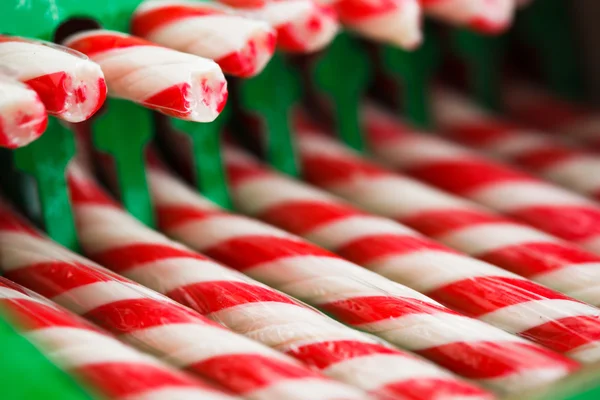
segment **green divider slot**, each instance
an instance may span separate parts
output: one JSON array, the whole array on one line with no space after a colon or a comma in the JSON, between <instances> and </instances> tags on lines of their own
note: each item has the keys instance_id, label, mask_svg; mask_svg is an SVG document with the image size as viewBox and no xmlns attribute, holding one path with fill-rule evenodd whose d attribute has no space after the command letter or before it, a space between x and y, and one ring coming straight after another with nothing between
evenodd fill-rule
<instances>
[{"instance_id":1,"label":"green divider slot","mask_svg":"<svg viewBox=\"0 0 600 400\"><path fill-rule=\"evenodd\" d=\"M3 399L34 399L57 400L89 400L94 398L76 383L71 377L58 368L52 363L34 346L15 330L5 317L5 310L0 311L0 352L2 356L2 362L0 362L0 385Z\"/></svg>"},{"instance_id":2,"label":"green divider slot","mask_svg":"<svg viewBox=\"0 0 600 400\"><path fill-rule=\"evenodd\" d=\"M243 111L260 117L266 130L266 157L271 166L283 173L293 176L299 176L299 165L296 159L289 121L290 113L296 99L294 88L286 77L287 69L281 55L276 54L261 74L251 79L241 81L241 87L239 99L239 105Z\"/></svg>"},{"instance_id":3,"label":"green divider slot","mask_svg":"<svg viewBox=\"0 0 600 400\"><path fill-rule=\"evenodd\" d=\"M360 119L359 110L363 97L371 78L370 66L367 54L358 42L347 34L343 33L338 35L331 45L326 49L324 53L317 61L313 67L313 79L321 95L329 101L333 108L333 113L336 131L339 137L345 144L354 149L361 152L366 150Z\"/></svg>"},{"instance_id":4,"label":"green divider slot","mask_svg":"<svg viewBox=\"0 0 600 400\"><path fill-rule=\"evenodd\" d=\"M207 198L225 208L230 209L233 207L221 154L221 135L226 124L230 116L230 106L226 106L223 111L216 120L210 123L197 123L171 118L171 123L178 131L187 135L191 139L194 160L195 176L195 180L198 190Z\"/></svg>"},{"instance_id":5,"label":"green divider slot","mask_svg":"<svg viewBox=\"0 0 600 400\"><path fill-rule=\"evenodd\" d=\"M118 178L118 187L121 200L125 208L135 217L152 228L155 224L153 208L146 176L144 155L146 146L154 134L154 126L151 111L129 101L114 99L109 99L107 112L97 117L93 124L92 131L94 145L97 149L110 155L114 161Z\"/></svg>"},{"instance_id":6,"label":"green divider slot","mask_svg":"<svg viewBox=\"0 0 600 400\"><path fill-rule=\"evenodd\" d=\"M43 226L50 237L57 242L70 249L77 250L78 244L77 235L69 197L68 185L66 178L66 168L75 153L75 141L72 133L55 119L50 117L47 131L37 140L25 147L15 150L14 155L15 166L23 172L32 176L37 185L37 194L41 209L41 217Z\"/></svg>"}]
</instances>

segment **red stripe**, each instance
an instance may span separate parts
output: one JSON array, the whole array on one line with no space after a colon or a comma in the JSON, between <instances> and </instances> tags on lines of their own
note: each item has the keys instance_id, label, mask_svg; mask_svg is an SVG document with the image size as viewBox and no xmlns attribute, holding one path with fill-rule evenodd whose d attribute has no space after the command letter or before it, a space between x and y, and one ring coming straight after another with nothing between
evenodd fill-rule
<instances>
[{"instance_id":1,"label":"red stripe","mask_svg":"<svg viewBox=\"0 0 600 400\"><path fill-rule=\"evenodd\" d=\"M172 299L193 309L204 315L228 309L239 305L257 303L281 303L294 305L305 308L306 307L298 303L291 298L272 289L236 281L212 281L208 282L200 282L182 286L167 293Z\"/></svg>"},{"instance_id":2,"label":"red stripe","mask_svg":"<svg viewBox=\"0 0 600 400\"><path fill-rule=\"evenodd\" d=\"M600 234L600 209L593 206L570 206L566 205L552 206L545 206L529 207L518 210L512 211L511 215L524 221L529 224L549 233L567 240L578 241L588 239Z\"/></svg>"},{"instance_id":3,"label":"red stripe","mask_svg":"<svg viewBox=\"0 0 600 400\"><path fill-rule=\"evenodd\" d=\"M522 337L533 340L542 345L562 353L575 349L580 346L600 340L600 318L596 316L577 316L575 317L569 317L545 323L520 333Z\"/></svg>"},{"instance_id":4,"label":"red stripe","mask_svg":"<svg viewBox=\"0 0 600 400\"><path fill-rule=\"evenodd\" d=\"M239 394L244 394L265 388L269 386L286 380L311 379L324 379L319 375L311 372L303 367L293 365L293 364L281 361L256 354L236 354L232 355L216 357L191 365L188 369L209 376L214 380L222 383L235 392Z\"/></svg>"},{"instance_id":5,"label":"red stripe","mask_svg":"<svg viewBox=\"0 0 600 400\"><path fill-rule=\"evenodd\" d=\"M236 163L226 162L226 169L228 178L230 185L238 185L244 183L245 181L257 178L268 177L274 175L271 171L269 171L257 164L242 164Z\"/></svg>"},{"instance_id":6,"label":"red stripe","mask_svg":"<svg viewBox=\"0 0 600 400\"><path fill-rule=\"evenodd\" d=\"M266 211L261 214L259 218L293 233L300 235L308 233L324 225L347 218L354 216L367 215L347 205L319 201L299 200L297 201L291 201L271 207Z\"/></svg>"},{"instance_id":7,"label":"red stripe","mask_svg":"<svg viewBox=\"0 0 600 400\"><path fill-rule=\"evenodd\" d=\"M431 183L446 190L454 193L463 194L477 190L489 185L493 185L508 182L533 182L537 180L519 171L514 170L501 164L492 163L485 160L473 159L458 159L450 161L435 161L425 165L417 165L408 169L409 173L417 178Z\"/></svg>"},{"instance_id":8,"label":"red stripe","mask_svg":"<svg viewBox=\"0 0 600 400\"><path fill-rule=\"evenodd\" d=\"M207 249L202 250L204 254L238 270L243 271L260 265L266 263L293 257L307 257L312 256L338 258L329 252L307 242L275 237L266 235L253 235L224 241Z\"/></svg>"},{"instance_id":9,"label":"red stripe","mask_svg":"<svg viewBox=\"0 0 600 400\"><path fill-rule=\"evenodd\" d=\"M466 400L470 398L482 400L491 400L495 398L492 394L487 393L473 385L468 384L452 378L419 378L417 379L409 379L389 384L370 393L381 396L384 398L395 398L411 400L453 399L459 399L463 398Z\"/></svg>"},{"instance_id":10,"label":"red stripe","mask_svg":"<svg viewBox=\"0 0 600 400\"><path fill-rule=\"evenodd\" d=\"M417 299L387 296L373 296L371 297L356 297L332 302L318 306L323 310L332 314L339 320L346 324L359 327L364 324L368 324L384 320L389 320L407 315L422 314L434 314L438 313L457 314L444 307L431 303L427 303Z\"/></svg>"},{"instance_id":11,"label":"red stripe","mask_svg":"<svg viewBox=\"0 0 600 400\"><path fill-rule=\"evenodd\" d=\"M68 46L92 58L103 52L139 46L157 46L154 44L146 40L134 36L106 33L97 33L99 34L91 35L71 41Z\"/></svg>"},{"instance_id":12,"label":"red stripe","mask_svg":"<svg viewBox=\"0 0 600 400\"><path fill-rule=\"evenodd\" d=\"M561 162L567 161L571 159L576 159L580 157L586 157L585 153L566 147L567 146L554 145L553 147L545 146L538 149L528 151L513 158L515 162L525 167L534 171L542 171L547 168L550 168Z\"/></svg>"},{"instance_id":13,"label":"red stripe","mask_svg":"<svg viewBox=\"0 0 600 400\"><path fill-rule=\"evenodd\" d=\"M103 252L94 254L92 258L96 261L103 265L109 266L114 271L120 273L136 267L142 264L176 258L185 258L206 261L207 257L201 255L186 249L177 248L173 246L154 243L137 243L107 250Z\"/></svg>"},{"instance_id":14,"label":"red stripe","mask_svg":"<svg viewBox=\"0 0 600 400\"><path fill-rule=\"evenodd\" d=\"M528 243L508 246L479 255L478 258L498 266L522 276L529 277L561 269L561 268L585 263L600 263L600 257L591 254L577 248L557 243Z\"/></svg>"},{"instance_id":15,"label":"red stripe","mask_svg":"<svg viewBox=\"0 0 600 400\"><path fill-rule=\"evenodd\" d=\"M418 212L402 219L402 223L411 227L428 236L437 237L460 230L464 228L469 228L481 225L496 223L502 223L518 227L518 225L500 216L480 210L475 207L471 209L451 209L451 208L439 210Z\"/></svg>"},{"instance_id":16,"label":"red stripe","mask_svg":"<svg viewBox=\"0 0 600 400\"><path fill-rule=\"evenodd\" d=\"M203 209L198 206L190 205L175 206L167 205L156 205L156 212L159 226L162 231L167 231L193 221L199 221L213 217L228 215L226 212L218 209Z\"/></svg>"},{"instance_id":17,"label":"red stripe","mask_svg":"<svg viewBox=\"0 0 600 400\"><path fill-rule=\"evenodd\" d=\"M335 10L336 10L340 20L344 23L359 23L371 18L377 17L383 14L393 12L400 9L398 0L381 0L375 1L353 0L344 0L335 3Z\"/></svg>"},{"instance_id":18,"label":"red stripe","mask_svg":"<svg viewBox=\"0 0 600 400\"><path fill-rule=\"evenodd\" d=\"M337 184L350 183L355 180L375 178L377 177L390 176L382 168L357 158L345 158L326 155L316 155L302 154L302 170L304 178L311 183L321 187L325 187Z\"/></svg>"},{"instance_id":19,"label":"red stripe","mask_svg":"<svg viewBox=\"0 0 600 400\"><path fill-rule=\"evenodd\" d=\"M539 128L550 131L576 122L580 119L586 118L589 114L582 108L578 108L574 105L570 104L543 96L539 96L536 100L528 104L517 107L511 107L511 113L518 119L534 124Z\"/></svg>"},{"instance_id":20,"label":"red stripe","mask_svg":"<svg viewBox=\"0 0 600 400\"><path fill-rule=\"evenodd\" d=\"M135 299L116 301L100 306L86 313L84 317L95 322L109 330L117 334L135 333L137 330L173 324L196 324L209 325L222 330L221 326L201 316L188 308L167 302L148 298L142 298L140 299Z\"/></svg>"},{"instance_id":21,"label":"red stripe","mask_svg":"<svg viewBox=\"0 0 600 400\"><path fill-rule=\"evenodd\" d=\"M70 173L67 177L71 202L77 205L85 204L86 205L98 205L111 206L115 208L120 208L120 205L105 192L100 188L98 184L90 179L82 179L75 176L75 174Z\"/></svg>"},{"instance_id":22,"label":"red stripe","mask_svg":"<svg viewBox=\"0 0 600 400\"><path fill-rule=\"evenodd\" d=\"M63 112L67 106L67 93L66 88L72 87L72 81L70 76L63 71L53 73L44 75L25 81L25 83L31 87L37 93L45 107L47 112L51 114L59 114Z\"/></svg>"},{"instance_id":23,"label":"red stripe","mask_svg":"<svg viewBox=\"0 0 600 400\"><path fill-rule=\"evenodd\" d=\"M5 206L0 202L0 233L5 232L16 232L25 234L30 235L37 238L41 238L43 236L35 229L23 218L15 212Z\"/></svg>"},{"instance_id":24,"label":"red stripe","mask_svg":"<svg viewBox=\"0 0 600 400\"><path fill-rule=\"evenodd\" d=\"M505 121L485 119L485 120L474 121L457 124L444 130L444 134L450 136L453 140L458 141L472 147L483 148L490 146L499 140L504 140L515 136L514 132L520 128L515 124Z\"/></svg>"},{"instance_id":25,"label":"red stripe","mask_svg":"<svg viewBox=\"0 0 600 400\"><path fill-rule=\"evenodd\" d=\"M368 264L388 256L403 255L421 251L441 251L449 253L455 253L455 251L447 248L442 245L423 237L394 234L383 234L379 235L373 235L363 238L357 239L344 245L335 251L343 257L359 265Z\"/></svg>"},{"instance_id":26,"label":"red stripe","mask_svg":"<svg viewBox=\"0 0 600 400\"><path fill-rule=\"evenodd\" d=\"M138 12L134 14L131 25L131 32L135 35L142 37L146 37L155 30L180 21L184 19L224 13L214 8L209 7L203 8L201 3L198 4L193 6L177 5L167 5L142 12Z\"/></svg>"},{"instance_id":27,"label":"red stripe","mask_svg":"<svg viewBox=\"0 0 600 400\"><path fill-rule=\"evenodd\" d=\"M524 343L506 342L501 343L487 342L468 342L466 343L453 343L418 351L417 353L452 371L459 371L462 376L473 379L482 379L499 378L524 371L531 371L537 368L557 368L561 367L571 371L576 370L578 364L546 349Z\"/></svg>"},{"instance_id":28,"label":"red stripe","mask_svg":"<svg viewBox=\"0 0 600 400\"><path fill-rule=\"evenodd\" d=\"M322 370L338 363L348 360L352 360L357 358L383 354L388 355L394 355L399 357L410 358L408 354L402 353L392 348L378 344L361 342L348 340L342 340L338 341L323 341L302 346L295 346L286 353L292 356L313 369Z\"/></svg>"},{"instance_id":29,"label":"red stripe","mask_svg":"<svg viewBox=\"0 0 600 400\"><path fill-rule=\"evenodd\" d=\"M576 301L566 296L529 280L495 276L475 277L451 283L425 294L430 297L461 313L474 317L479 317L491 312L510 306L533 301L550 299Z\"/></svg>"},{"instance_id":30,"label":"red stripe","mask_svg":"<svg viewBox=\"0 0 600 400\"><path fill-rule=\"evenodd\" d=\"M408 140L416 137L414 133L414 128L407 125L403 125L400 121L387 117L377 117L369 116L366 120L366 129L368 133L367 137L370 142L377 146L383 146L388 143L398 144L403 140Z\"/></svg>"},{"instance_id":31,"label":"red stripe","mask_svg":"<svg viewBox=\"0 0 600 400\"><path fill-rule=\"evenodd\" d=\"M194 108L189 101L192 97L190 84L185 82L179 84L173 85L155 94L144 100L142 104L147 107L157 110L167 115L179 118L183 118L190 114L190 111Z\"/></svg>"},{"instance_id":32,"label":"red stripe","mask_svg":"<svg viewBox=\"0 0 600 400\"><path fill-rule=\"evenodd\" d=\"M112 363L108 363L94 364L76 368L73 372L85 382L87 382L94 388L101 389L103 395L109 398L118 398L128 396L132 396L143 393L150 390L157 390L163 388L181 388L202 387L208 390L208 386L203 384L199 381L193 380L182 374L172 372L159 367L146 364L122 363L116 362Z\"/></svg>"},{"instance_id":33,"label":"red stripe","mask_svg":"<svg viewBox=\"0 0 600 400\"><path fill-rule=\"evenodd\" d=\"M5 276L9 279L23 285L40 294L49 298L60 295L72 289L99 282L130 282L127 279L111 272L103 270L97 270L96 268L74 261L49 261L35 264L22 268L6 271Z\"/></svg>"}]
</instances>

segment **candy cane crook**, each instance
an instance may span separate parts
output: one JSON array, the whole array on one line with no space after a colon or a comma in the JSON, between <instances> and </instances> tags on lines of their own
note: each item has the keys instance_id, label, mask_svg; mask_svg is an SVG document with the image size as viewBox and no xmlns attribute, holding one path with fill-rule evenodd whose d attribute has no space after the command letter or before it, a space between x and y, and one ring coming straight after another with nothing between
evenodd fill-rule
<instances>
[{"instance_id":1,"label":"candy cane crook","mask_svg":"<svg viewBox=\"0 0 600 400\"><path fill-rule=\"evenodd\" d=\"M260 73L273 55L276 44L276 32L265 22L243 17L234 14L233 10L215 3L169 0L151 0L141 3L134 13L132 21L132 33L156 43L184 52L215 60L225 73L240 77L250 77Z\"/></svg>"},{"instance_id":2,"label":"candy cane crook","mask_svg":"<svg viewBox=\"0 0 600 400\"><path fill-rule=\"evenodd\" d=\"M32 89L26 85L14 80L0 71L0 147L13 149L25 146L41 136L45 130L48 122L45 106L41 101L37 93Z\"/></svg>"},{"instance_id":3,"label":"candy cane crook","mask_svg":"<svg viewBox=\"0 0 600 400\"><path fill-rule=\"evenodd\" d=\"M197 398L209 400L233 400L233 397L164 364L152 357L139 352L125 345L74 314L62 309L51 302L0 276L0 306L8 311L22 333L46 354L49 359L81 381L85 385L96 393L110 399L138 399L143 400Z\"/></svg>"},{"instance_id":4,"label":"candy cane crook","mask_svg":"<svg viewBox=\"0 0 600 400\"><path fill-rule=\"evenodd\" d=\"M110 95L130 100L174 117L199 122L211 122L217 117L225 105L227 98L227 83L219 66L211 60L165 48L136 37L117 32L102 30L93 30L75 34L65 39L64 44L87 55L101 66L106 76Z\"/></svg>"},{"instance_id":5,"label":"candy cane crook","mask_svg":"<svg viewBox=\"0 0 600 400\"><path fill-rule=\"evenodd\" d=\"M81 122L91 117L104 103L106 96L106 87L103 74L99 66L82 55L56 45L40 42L35 42L16 37L0 35L0 67L5 68L15 72L15 78L28 85L37 92L48 113L70 122Z\"/></svg>"},{"instance_id":6,"label":"candy cane crook","mask_svg":"<svg viewBox=\"0 0 600 400\"><path fill-rule=\"evenodd\" d=\"M501 32L508 28L512 21L513 14L516 7L515 0L420 0L422 6L426 14L441 20L460 26L465 26L480 32L493 34Z\"/></svg>"},{"instance_id":7,"label":"candy cane crook","mask_svg":"<svg viewBox=\"0 0 600 400\"><path fill-rule=\"evenodd\" d=\"M4 276L33 290L96 323L133 345L158 356L171 364L218 383L243 397L260 400L303 399L307 400L364 399L365 395L340 383L330 380L298 364L295 360L232 332L191 310L143 286L139 285L63 248L44 238L7 207L0 205L0 265Z\"/></svg>"}]
</instances>

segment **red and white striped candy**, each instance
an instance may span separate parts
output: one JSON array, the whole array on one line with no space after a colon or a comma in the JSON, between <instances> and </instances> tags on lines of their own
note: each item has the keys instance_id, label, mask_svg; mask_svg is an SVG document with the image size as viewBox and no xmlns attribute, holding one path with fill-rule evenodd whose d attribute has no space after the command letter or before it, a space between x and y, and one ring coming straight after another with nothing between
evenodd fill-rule
<instances>
[{"instance_id":1,"label":"red and white striped candy","mask_svg":"<svg viewBox=\"0 0 600 400\"><path fill-rule=\"evenodd\" d=\"M514 81L504 86L504 98L507 112L513 117L541 130L545 133L553 134L566 141L584 144L587 149L600 152L600 114L586 107L559 98L533 85L520 81Z\"/></svg>"},{"instance_id":2,"label":"red and white striped candy","mask_svg":"<svg viewBox=\"0 0 600 400\"><path fill-rule=\"evenodd\" d=\"M461 26L465 26L471 29L481 32L494 34L502 32L510 26L516 6L515 0L419 0L426 14L449 23Z\"/></svg>"},{"instance_id":3,"label":"red and white striped candy","mask_svg":"<svg viewBox=\"0 0 600 400\"><path fill-rule=\"evenodd\" d=\"M323 309L345 324L373 333L395 344L417 353L461 375L502 391L514 391L551 381L569 372L573 366L566 359L496 328L453 312L427 297L372 272L339 258L331 253L287 233L247 218L227 213L206 200L165 172L151 169L149 176L161 228L170 235L198 250L254 278ZM228 153L238 159L228 165L234 178L232 188L239 204L247 196L246 210L262 214L262 205L296 195L305 190L291 184L281 187L280 182L288 182L281 178L275 177L241 156ZM374 229L392 225L391 221L384 220L360 214L344 226L324 228L330 232L346 229L363 220L371 222ZM312 210L316 216L326 216L329 210L314 206ZM296 215L298 226L312 218L300 213ZM293 219L295 210L289 209L281 213ZM330 199L325 194L317 194L311 200ZM247 186L244 178L253 178L254 188ZM335 219L335 213L327 215Z\"/></svg>"},{"instance_id":4,"label":"red and white striped candy","mask_svg":"<svg viewBox=\"0 0 600 400\"><path fill-rule=\"evenodd\" d=\"M45 296L107 329L133 345L158 356L168 362L188 371L210 379L235 392L250 399L278 400L283 399L358 399L351 388L325 378L298 364L292 359L258 343L236 334L191 310L147 288L109 271L65 249L42 237L8 208L0 206L0 266L5 276Z\"/></svg>"},{"instance_id":5,"label":"red and white striped candy","mask_svg":"<svg viewBox=\"0 0 600 400\"><path fill-rule=\"evenodd\" d=\"M148 0L140 4L133 15L131 29L132 33L156 43L184 52L215 60L225 73L240 77L251 77L261 72L274 53L277 40L276 32L265 22L247 18L234 14L231 9L214 3L177 0Z\"/></svg>"},{"instance_id":6,"label":"red and white striped candy","mask_svg":"<svg viewBox=\"0 0 600 400\"><path fill-rule=\"evenodd\" d=\"M356 32L369 39L391 44L410 49L417 47L421 42L422 38L421 27L421 8L418 0L316 0L323 5L331 5L336 11L340 22L348 29Z\"/></svg>"},{"instance_id":7,"label":"red and white striped candy","mask_svg":"<svg viewBox=\"0 0 600 400\"><path fill-rule=\"evenodd\" d=\"M542 133L486 113L474 103L457 93L446 90L439 90L434 96L435 109L445 136L474 148L479 149L527 169L554 182L600 201L600 158L577 147L571 147Z\"/></svg>"},{"instance_id":8,"label":"red and white striped candy","mask_svg":"<svg viewBox=\"0 0 600 400\"><path fill-rule=\"evenodd\" d=\"M15 72L15 78L28 85L37 92L45 106L48 113L70 122L81 122L91 117L104 103L106 96L106 86L102 71L98 65L85 57L60 46L26 40L21 38L0 35L0 66Z\"/></svg>"},{"instance_id":9,"label":"red and white striped candy","mask_svg":"<svg viewBox=\"0 0 600 400\"><path fill-rule=\"evenodd\" d=\"M258 4L258 3L247 6L246 1L227 1L231 5L237 7L238 14L268 22L277 32L278 39L277 43L279 49L286 52L303 53L314 52L322 49L333 40L338 31L338 22L334 11L328 6L319 5L313 0L269 0Z\"/></svg>"},{"instance_id":10,"label":"red and white striped candy","mask_svg":"<svg viewBox=\"0 0 600 400\"><path fill-rule=\"evenodd\" d=\"M359 387L382 399L428 399L448 396L466 396L473 400L490 397L479 389L460 381L448 373L411 355L382 344L369 336L351 329L281 293L211 260L147 228L110 202L107 195L87 176L71 174L71 190L75 197L74 208L80 231L81 242L84 249L92 258L115 271L164 294L181 303L238 332L294 357L313 368L334 378Z\"/></svg>"},{"instance_id":11,"label":"red and white striped candy","mask_svg":"<svg viewBox=\"0 0 600 400\"><path fill-rule=\"evenodd\" d=\"M367 210L403 223L456 249L558 290L570 296L595 305L600 305L600 257L586 252L569 243L561 241L534 229L498 215L484 208L411 179L389 171L345 148L331 139L310 129L299 129L298 134L298 145L305 177L309 182L343 197ZM475 263L463 257L458 258L451 256L458 263L452 264L421 265L423 274L439 275L439 268L470 269L471 274L488 279L496 275L503 277L505 273L484 263ZM517 286L506 286L498 292L519 290ZM436 249L433 254L448 257L442 250ZM559 305L573 306L572 302L560 300ZM600 322L593 324L594 316L590 327L595 326L600 333ZM430 273L425 267L436 267ZM580 321L585 318L578 317L573 320ZM583 307L590 313L589 307Z\"/></svg>"},{"instance_id":12,"label":"red and white striped candy","mask_svg":"<svg viewBox=\"0 0 600 400\"><path fill-rule=\"evenodd\" d=\"M149 400L162 399L166 400L202 398L208 400L233 400L234 397L218 391L212 387L127 346L80 318L58 307L49 301L12 282L0 277L0 306L7 311L18 327L19 331L59 367L70 373L95 393L111 399L140 399Z\"/></svg>"},{"instance_id":13,"label":"red and white striped candy","mask_svg":"<svg viewBox=\"0 0 600 400\"><path fill-rule=\"evenodd\" d=\"M117 32L104 30L91 30L70 36L63 42L68 46L85 54L100 65L106 76L110 96L130 100L174 117L197 122L211 122L217 117L225 105L227 98L227 83L219 66L211 60L161 47L143 39Z\"/></svg>"},{"instance_id":14,"label":"red and white striped candy","mask_svg":"<svg viewBox=\"0 0 600 400\"><path fill-rule=\"evenodd\" d=\"M8 76L3 75L0 70L0 147L13 149L25 146L41 136L46 129L48 120L45 107L41 101L37 93L28 86L17 81Z\"/></svg>"}]
</instances>

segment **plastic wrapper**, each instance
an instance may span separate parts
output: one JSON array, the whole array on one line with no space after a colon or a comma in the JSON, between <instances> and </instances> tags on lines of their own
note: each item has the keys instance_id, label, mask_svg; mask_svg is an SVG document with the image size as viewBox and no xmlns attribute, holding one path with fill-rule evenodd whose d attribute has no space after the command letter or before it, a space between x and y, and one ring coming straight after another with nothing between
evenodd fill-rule
<instances>
[{"instance_id":1,"label":"plastic wrapper","mask_svg":"<svg viewBox=\"0 0 600 400\"><path fill-rule=\"evenodd\" d=\"M335 13L331 7L319 5L314 0L270 0L259 3L248 4L246 0L242 1L230 0L225 2L235 7L240 15L265 21L269 23L277 32L278 39L277 44L279 49L286 52L301 53L315 52L322 49L332 41L338 32L338 22Z\"/></svg>"},{"instance_id":2,"label":"plastic wrapper","mask_svg":"<svg viewBox=\"0 0 600 400\"><path fill-rule=\"evenodd\" d=\"M540 88L522 81L513 81L503 86L505 108L508 113L519 120L544 131L544 133L553 134L564 140L583 144L586 148L600 153L600 114L582 105L573 103L554 96Z\"/></svg>"},{"instance_id":3,"label":"plastic wrapper","mask_svg":"<svg viewBox=\"0 0 600 400\"><path fill-rule=\"evenodd\" d=\"M420 0L422 6L426 14L441 20L460 26L464 26L480 32L496 34L505 30L510 26L516 6L515 0Z\"/></svg>"},{"instance_id":4,"label":"plastic wrapper","mask_svg":"<svg viewBox=\"0 0 600 400\"><path fill-rule=\"evenodd\" d=\"M101 30L92 30L75 34L65 39L64 44L87 55L101 66L105 74L110 96L130 100L173 117L198 122L211 122L219 115L227 101L227 83L221 69L214 61L159 46L140 38L113 31Z\"/></svg>"},{"instance_id":5,"label":"plastic wrapper","mask_svg":"<svg viewBox=\"0 0 600 400\"><path fill-rule=\"evenodd\" d=\"M600 160L596 155L574 146L569 146L540 132L532 130L527 127L489 114L468 99L455 92L448 90L437 90L434 97L435 110L444 135L463 144L486 152L529 170L563 186L600 201Z\"/></svg>"},{"instance_id":6,"label":"plastic wrapper","mask_svg":"<svg viewBox=\"0 0 600 400\"><path fill-rule=\"evenodd\" d=\"M265 22L247 18L234 14L234 10L216 3L164 0L149 0L140 4L132 18L132 33L156 43L180 51L215 60L225 73L240 77L251 77L261 72L274 53L277 40L276 32Z\"/></svg>"},{"instance_id":7,"label":"plastic wrapper","mask_svg":"<svg viewBox=\"0 0 600 400\"><path fill-rule=\"evenodd\" d=\"M156 290L238 332L296 358L312 368L332 377L368 391L376 399L418 399L427 400L436 397L468 395L473 399L492 398L481 390L414 356L400 351L365 334L348 328L313 309L236 271L221 265L147 228L110 202L108 197L82 170L71 172L70 185L83 249L95 260L123 275L127 276L152 289Z\"/></svg>"},{"instance_id":8,"label":"plastic wrapper","mask_svg":"<svg viewBox=\"0 0 600 400\"><path fill-rule=\"evenodd\" d=\"M398 221L453 248L555 289L577 299L600 306L600 257L585 251L570 243L566 242L497 214L485 208L386 169L348 149L309 125L296 128L297 142L305 178L308 182L341 196L366 210ZM507 275L487 264L471 262L462 257L449 256L457 262L441 262L427 266L419 263L422 273L436 275L441 273L439 268L469 269L468 275L488 279L494 276L503 277ZM585 306L581 316L592 312L592 324L600 328L593 310ZM559 300L561 304L571 307L573 302ZM511 292L519 289L505 285L506 290ZM441 257L448 257L436 248L435 252ZM460 275L459 279L465 279L467 275ZM587 318L576 318L581 321Z\"/></svg>"},{"instance_id":9,"label":"plastic wrapper","mask_svg":"<svg viewBox=\"0 0 600 400\"><path fill-rule=\"evenodd\" d=\"M183 399L200 398L208 400L232 400L236 398L206 384L162 363L156 359L127 346L86 321L28 290L4 278L0 278L0 305L17 325L19 332L46 354L49 359L79 380L83 385L102 398L119 399Z\"/></svg>"},{"instance_id":10,"label":"plastic wrapper","mask_svg":"<svg viewBox=\"0 0 600 400\"><path fill-rule=\"evenodd\" d=\"M332 6L335 10L341 23L347 28L369 39L410 49L417 47L422 42L421 21L421 8L418 0L317 0L319 4Z\"/></svg>"},{"instance_id":11,"label":"plastic wrapper","mask_svg":"<svg viewBox=\"0 0 600 400\"><path fill-rule=\"evenodd\" d=\"M51 43L30 41L22 38L0 35L0 68L6 68L16 73L15 78L28 85L37 92L48 113L69 122L81 122L91 117L102 105L106 97L106 87L103 74L99 66L81 54Z\"/></svg>"},{"instance_id":12,"label":"plastic wrapper","mask_svg":"<svg viewBox=\"0 0 600 400\"><path fill-rule=\"evenodd\" d=\"M379 138L372 141L378 155L417 178L452 193L465 197L522 221L543 231L575 243L597 254L600 254L600 208L595 202L541 180L527 173L453 143L429 134L419 133L398 121L394 122L388 118L388 123L378 124L377 119L369 115L366 130L379 130ZM384 125L383 129L378 129L377 125Z\"/></svg>"},{"instance_id":13,"label":"plastic wrapper","mask_svg":"<svg viewBox=\"0 0 600 400\"><path fill-rule=\"evenodd\" d=\"M187 308L143 286L137 284L63 248L43 237L7 207L0 206L0 265L4 276L54 301L92 321L142 350L153 354L176 366L218 383L243 397L260 400L301 399L358 399L353 388L330 380L302 366L291 358L233 332Z\"/></svg>"},{"instance_id":14,"label":"plastic wrapper","mask_svg":"<svg viewBox=\"0 0 600 400\"><path fill-rule=\"evenodd\" d=\"M501 391L518 391L526 387L540 385L565 375L574 367L572 362L555 353L476 320L456 313L427 297L415 291L342 259L327 251L280 230L244 217L226 213L165 172L152 167L149 176L154 200L157 207L160 228L178 240L260 281L320 308L347 325L367 331L423 356L459 374ZM239 154L228 152L229 168L233 178L231 188L241 207L257 215L266 216L260 209L262 205L273 204L296 195L305 190L292 183L283 187L278 184L286 178L272 175ZM357 213L354 219L338 226L324 227L324 232L343 233L354 224L363 220L370 222L369 233L392 225L398 231L408 231L389 221ZM307 204L315 205L309 212L316 216L329 216L332 220L350 208L342 207L338 210L319 207L318 202L331 197L307 189L313 195ZM296 218L300 226L305 221L309 223L313 218L290 207L280 213ZM242 188L244 177L254 177L262 181L251 190ZM242 198L248 200L253 206L243 206Z\"/></svg>"},{"instance_id":15,"label":"plastic wrapper","mask_svg":"<svg viewBox=\"0 0 600 400\"><path fill-rule=\"evenodd\" d=\"M25 146L41 136L46 129L48 121L45 107L38 95L33 89L12 78L12 74L8 74L4 71L0 70L0 147L13 149Z\"/></svg>"}]
</instances>

